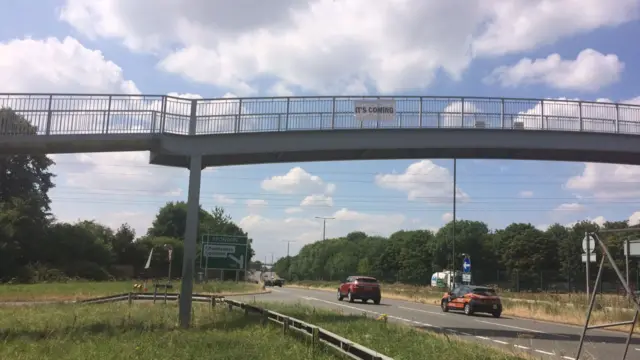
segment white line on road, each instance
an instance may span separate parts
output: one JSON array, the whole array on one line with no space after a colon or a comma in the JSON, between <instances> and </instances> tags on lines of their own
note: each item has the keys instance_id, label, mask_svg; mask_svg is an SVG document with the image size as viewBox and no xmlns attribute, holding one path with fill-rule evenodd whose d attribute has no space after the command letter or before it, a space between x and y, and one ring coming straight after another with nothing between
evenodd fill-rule
<instances>
[{"instance_id":1,"label":"white line on road","mask_svg":"<svg viewBox=\"0 0 640 360\"><path fill-rule=\"evenodd\" d=\"M555 353L551 352L544 351L539 349L534 349L534 351L540 353L553 356L553 355L557 355Z\"/></svg>"},{"instance_id":2,"label":"white line on road","mask_svg":"<svg viewBox=\"0 0 640 360\"><path fill-rule=\"evenodd\" d=\"M524 328L511 325L509 325L497 323L481 320L476 319L475 321L483 323L488 324L506 327L520 330L529 331L537 333L544 333L544 332L532 329Z\"/></svg>"},{"instance_id":3,"label":"white line on road","mask_svg":"<svg viewBox=\"0 0 640 360\"><path fill-rule=\"evenodd\" d=\"M575 358L567 356L563 356L561 357L567 360L576 360Z\"/></svg>"},{"instance_id":4,"label":"white line on road","mask_svg":"<svg viewBox=\"0 0 640 360\"><path fill-rule=\"evenodd\" d=\"M358 311L370 313L377 315L382 315L382 313L347 305L312 297L302 296L297 296L303 299L310 301L317 301ZM409 323L418 325L440 329L449 332L462 335L471 336L473 335L471 334L441 327L429 324L390 315L386 317ZM531 329L522 328L514 326L501 324L480 320L475 320L480 322L495 325L509 327L517 329L541 333L543 332ZM476 336L475 337L482 340L486 340L505 345L509 345L509 343L501 340L493 339L483 336ZM551 356L556 356L555 353L537 349L533 349L535 352ZM524 350L532 350L529 347L513 344L514 347ZM576 360L570 357L563 356L564 359L571 360ZM406 309L420 311L420 310L408 308ZM634 349L640 351L639 347Z\"/></svg>"},{"instance_id":5,"label":"white line on road","mask_svg":"<svg viewBox=\"0 0 640 360\"><path fill-rule=\"evenodd\" d=\"M429 311L417 309L400 306L397 307L403 309L408 310L420 312L427 313L435 315L443 316L446 314L435 312Z\"/></svg>"}]
</instances>

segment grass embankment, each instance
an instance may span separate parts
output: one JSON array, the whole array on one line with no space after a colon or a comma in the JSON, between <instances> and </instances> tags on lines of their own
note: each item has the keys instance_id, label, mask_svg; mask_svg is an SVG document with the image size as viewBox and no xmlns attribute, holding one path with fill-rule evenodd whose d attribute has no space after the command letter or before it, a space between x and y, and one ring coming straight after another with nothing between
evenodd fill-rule
<instances>
[{"instance_id":1,"label":"grass embankment","mask_svg":"<svg viewBox=\"0 0 640 360\"><path fill-rule=\"evenodd\" d=\"M586 294L519 293L509 292L499 292L504 306L503 315L577 325L583 325L588 304ZM589 324L601 324L632 320L634 313L624 309L629 308L629 302L622 296L604 294L598 296L594 310ZM444 291L440 289L434 289L430 287L398 284L382 284L382 298L412 301L426 304L439 305ZM303 281L286 285L288 286L331 291L336 291L338 282L310 281ZM620 326L612 329L628 331L629 326ZM637 325L634 332L640 333L640 329Z\"/></svg>"},{"instance_id":2,"label":"grass embankment","mask_svg":"<svg viewBox=\"0 0 640 360\"><path fill-rule=\"evenodd\" d=\"M96 282L82 281L75 281L64 283L14 284L6 284L0 285L0 302L46 301L67 301L84 299L134 291L133 284L141 282L130 281ZM247 282L217 281L211 281L205 284L194 284L194 293L205 293L225 295L255 293L263 292L261 285ZM179 281L173 281L173 288L168 292L179 292L181 284ZM153 294L152 284L148 282L148 293ZM158 289L159 294L165 290Z\"/></svg>"},{"instance_id":3,"label":"grass embankment","mask_svg":"<svg viewBox=\"0 0 640 360\"><path fill-rule=\"evenodd\" d=\"M282 334L282 330L273 326L265 327L260 324L258 317L245 317L241 311L230 312L221 305L213 309L200 304L194 305L194 320L192 330L179 329L177 322L177 307L175 303L166 305L137 303L131 306L122 303L100 305L51 305L0 309L0 359L24 360L61 359L77 360L92 359L100 360L107 359L254 359L277 360L285 358L290 360L307 359L333 360L339 358L326 349L321 348L314 350L303 342Z\"/></svg>"},{"instance_id":4,"label":"grass embankment","mask_svg":"<svg viewBox=\"0 0 640 360\"><path fill-rule=\"evenodd\" d=\"M137 303L131 306L120 303L97 305L50 305L0 309L0 331L1 337L0 358L20 360L39 359L123 359L127 358L160 360L165 359L279 359L339 359L335 352L323 346L312 348L309 341L289 335L283 337L281 327L275 324L264 326L260 324L261 318L256 315L246 316L238 309L230 312L223 306L212 307L194 303L194 318L192 330L182 330L176 324L177 307L176 303L164 304ZM472 343L461 343L452 338L359 316L344 316L339 313L300 305L268 304L267 308L310 322L399 360L439 358L444 355L474 360L518 360L524 357Z\"/></svg>"}]
</instances>

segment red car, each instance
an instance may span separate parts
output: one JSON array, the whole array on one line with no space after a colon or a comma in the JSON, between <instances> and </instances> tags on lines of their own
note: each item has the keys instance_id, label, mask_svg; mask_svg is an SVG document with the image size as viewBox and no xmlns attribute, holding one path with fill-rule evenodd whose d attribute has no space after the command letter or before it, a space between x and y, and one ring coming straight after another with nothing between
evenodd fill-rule
<instances>
[{"instance_id":1,"label":"red car","mask_svg":"<svg viewBox=\"0 0 640 360\"><path fill-rule=\"evenodd\" d=\"M340 284L337 293L337 297L338 301L342 301L346 297L350 302L354 302L355 299L359 299L365 304L369 299L373 300L374 304L379 304L381 299L381 292L380 285L376 278L364 276L349 276L345 281Z\"/></svg>"},{"instance_id":2,"label":"red car","mask_svg":"<svg viewBox=\"0 0 640 360\"><path fill-rule=\"evenodd\" d=\"M495 290L488 287L468 285L462 285L457 287L453 290L444 294L441 301L441 307L443 312L447 312L450 310L463 310L466 315L471 315L476 312L490 313L497 318L501 317L502 309L502 304L500 298L496 293Z\"/></svg>"}]
</instances>

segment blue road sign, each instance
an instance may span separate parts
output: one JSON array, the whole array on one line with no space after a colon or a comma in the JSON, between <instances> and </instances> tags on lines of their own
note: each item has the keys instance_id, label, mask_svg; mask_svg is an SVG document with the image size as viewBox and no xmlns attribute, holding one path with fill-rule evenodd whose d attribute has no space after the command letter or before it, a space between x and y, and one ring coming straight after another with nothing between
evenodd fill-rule
<instances>
[{"instance_id":1,"label":"blue road sign","mask_svg":"<svg viewBox=\"0 0 640 360\"><path fill-rule=\"evenodd\" d=\"M465 273L469 273L471 270L471 262L469 257L465 257L463 263L463 272Z\"/></svg>"}]
</instances>

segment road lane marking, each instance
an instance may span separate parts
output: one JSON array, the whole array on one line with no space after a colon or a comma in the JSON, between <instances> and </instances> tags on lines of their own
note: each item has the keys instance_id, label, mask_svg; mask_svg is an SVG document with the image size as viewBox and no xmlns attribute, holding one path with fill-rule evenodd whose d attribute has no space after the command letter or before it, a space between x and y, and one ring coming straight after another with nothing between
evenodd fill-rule
<instances>
[{"instance_id":1,"label":"road lane marking","mask_svg":"<svg viewBox=\"0 0 640 360\"><path fill-rule=\"evenodd\" d=\"M487 324L495 325L510 328L527 331L538 333L545 333L542 331L540 331L532 329L524 328L516 326L503 324L497 323L481 320L475 319L475 321Z\"/></svg>"},{"instance_id":2,"label":"road lane marking","mask_svg":"<svg viewBox=\"0 0 640 360\"><path fill-rule=\"evenodd\" d=\"M398 306L398 308L414 311L426 313L442 316L446 315L445 314L436 312L429 311L412 308L405 307L401 306Z\"/></svg>"},{"instance_id":3,"label":"road lane marking","mask_svg":"<svg viewBox=\"0 0 640 360\"><path fill-rule=\"evenodd\" d=\"M575 358L567 356L563 356L561 357L567 360L576 360Z\"/></svg>"},{"instance_id":4,"label":"road lane marking","mask_svg":"<svg viewBox=\"0 0 640 360\"><path fill-rule=\"evenodd\" d=\"M473 336L472 334L461 332L455 330L432 325L427 323L407 319L391 315L387 315L387 317L401 321L422 326L435 328L455 334L460 335ZM347 308L358 311L370 313L377 315L382 315L382 313L335 302L316 298L313 297L299 296L301 298L310 301L317 301L336 306ZM531 329L521 328L514 326L494 323L480 320L475 320L480 322L490 324L509 327L534 332L543 333L543 332ZM488 337L475 335L474 337L482 340L486 340L505 345L509 345L509 343L501 340L493 339ZM556 356L555 352L550 352L538 349L533 349L535 352L551 356ZM532 350L529 347L513 344L514 347L524 350ZM575 360L575 359L565 356L562 358L569 360ZM413 311L417 309L409 309ZM637 347L636 350L640 351Z\"/></svg>"},{"instance_id":5,"label":"road lane marking","mask_svg":"<svg viewBox=\"0 0 640 360\"><path fill-rule=\"evenodd\" d=\"M555 353L551 352L544 351L539 349L534 349L534 351L540 353L553 356L556 355Z\"/></svg>"}]
</instances>

